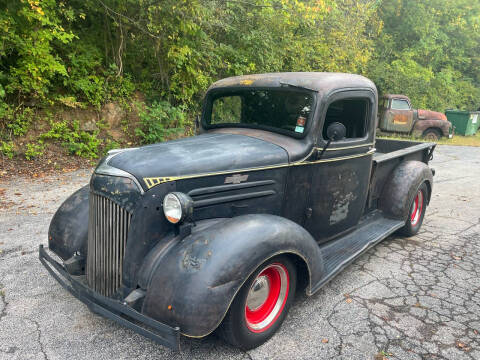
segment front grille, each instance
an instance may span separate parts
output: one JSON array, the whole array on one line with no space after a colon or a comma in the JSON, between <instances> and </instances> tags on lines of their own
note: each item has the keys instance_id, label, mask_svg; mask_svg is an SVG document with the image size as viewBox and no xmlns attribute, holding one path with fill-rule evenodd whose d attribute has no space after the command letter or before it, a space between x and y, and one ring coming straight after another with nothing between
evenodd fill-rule
<instances>
[{"instance_id":1,"label":"front grille","mask_svg":"<svg viewBox=\"0 0 480 360\"><path fill-rule=\"evenodd\" d=\"M110 296L116 292L121 285L122 277L122 268L128 231L131 215L124 209L112 201L105 197L90 193L88 240L87 269L86 270L88 285L97 292L105 296Z\"/></svg>"}]
</instances>

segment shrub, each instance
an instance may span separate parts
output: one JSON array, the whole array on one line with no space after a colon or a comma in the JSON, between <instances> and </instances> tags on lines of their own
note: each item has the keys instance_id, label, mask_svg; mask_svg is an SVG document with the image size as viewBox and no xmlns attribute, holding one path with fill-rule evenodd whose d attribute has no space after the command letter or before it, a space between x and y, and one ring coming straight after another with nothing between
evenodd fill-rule
<instances>
[{"instance_id":1,"label":"shrub","mask_svg":"<svg viewBox=\"0 0 480 360\"><path fill-rule=\"evenodd\" d=\"M11 121L7 123L7 128L10 129L14 136L21 136L25 135L29 128L33 120L34 111L30 108L26 107L22 109L18 107L15 112L15 114L11 116Z\"/></svg>"},{"instance_id":2,"label":"shrub","mask_svg":"<svg viewBox=\"0 0 480 360\"><path fill-rule=\"evenodd\" d=\"M69 153L79 156L87 158L98 158L98 149L101 143L101 140L97 138L95 134L91 134L82 131L78 135L76 141L72 141L64 143L63 144L67 149Z\"/></svg>"},{"instance_id":3,"label":"shrub","mask_svg":"<svg viewBox=\"0 0 480 360\"><path fill-rule=\"evenodd\" d=\"M122 147L122 145L116 141L107 139L105 142L105 145L103 151L105 154L109 151L113 149L118 149Z\"/></svg>"},{"instance_id":4,"label":"shrub","mask_svg":"<svg viewBox=\"0 0 480 360\"><path fill-rule=\"evenodd\" d=\"M0 101L0 134L3 138L8 137L6 131L6 130L10 130L8 128L8 124L13 120L14 116L14 112L13 107L6 103L1 100Z\"/></svg>"},{"instance_id":5,"label":"shrub","mask_svg":"<svg viewBox=\"0 0 480 360\"><path fill-rule=\"evenodd\" d=\"M181 134L184 130L185 113L181 108L172 106L169 102L163 101L155 102L150 107L146 107L139 111L139 115L141 127L135 129L135 134L140 137L142 143L147 144L165 141L174 136Z\"/></svg>"},{"instance_id":6,"label":"shrub","mask_svg":"<svg viewBox=\"0 0 480 360\"><path fill-rule=\"evenodd\" d=\"M42 144L28 143L27 145L27 149L25 153L25 156L27 160L31 160L40 156L44 154L43 153L44 145Z\"/></svg>"},{"instance_id":7,"label":"shrub","mask_svg":"<svg viewBox=\"0 0 480 360\"><path fill-rule=\"evenodd\" d=\"M68 124L66 120L61 122L51 122L51 128L48 132L41 135L40 138L43 140L47 139L61 141L62 146L66 148L70 154L72 154L88 158L97 158L98 156L99 147L101 144L101 140L97 138L99 132L90 133L80 130L80 126L78 121L73 121L72 124Z\"/></svg>"},{"instance_id":8,"label":"shrub","mask_svg":"<svg viewBox=\"0 0 480 360\"><path fill-rule=\"evenodd\" d=\"M130 98L133 93L135 89L135 85L130 74L125 74L121 76L116 76L117 69L116 65L112 64L109 69L105 74L105 86L106 96L105 100L110 101L121 101Z\"/></svg>"},{"instance_id":9,"label":"shrub","mask_svg":"<svg viewBox=\"0 0 480 360\"><path fill-rule=\"evenodd\" d=\"M101 54L98 49L89 47L85 44L80 43L69 56L70 71L69 76L64 82L65 86L71 89L77 94L79 98L94 106L99 107L106 102L118 100L121 101L130 97L135 89L135 86L131 79L130 75L117 76L117 67L113 64L107 69L102 68Z\"/></svg>"},{"instance_id":10,"label":"shrub","mask_svg":"<svg viewBox=\"0 0 480 360\"><path fill-rule=\"evenodd\" d=\"M10 159L13 158L14 154L14 146L12 141L8 142L0 141L0 153Z\"/></svg>"}]
</instances>

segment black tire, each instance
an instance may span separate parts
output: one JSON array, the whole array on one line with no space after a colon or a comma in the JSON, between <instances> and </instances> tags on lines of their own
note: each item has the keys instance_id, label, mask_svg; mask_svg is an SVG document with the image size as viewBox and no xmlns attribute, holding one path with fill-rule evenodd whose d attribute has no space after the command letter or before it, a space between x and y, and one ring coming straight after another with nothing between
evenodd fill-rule
<instances>
[{"instance_id":1,"label":"black tire","mask_svg":"<svg viewBox=\"0 0 480 360\"><path fill-rule=\"evenodd\" d=\"M427 204L428 194L428 190L427 186L424 181L419 187L412 201L408 218L407 218L405 226L399 230L400 234L408 237L416 235L420 229L422 225L424 217Z\"/></svg>"},{"instance_id":2,"label":"black tire","mask_svg":"<svg viewBox=\"0 0 480 360\"><path fill-rule=\"evenodd\" d=\"M442 136L442 134L439 129L431 128L424 131L423 136L426 140L434 141L438 141Z\"/></svg>"},{"instance_id":3,"label":"black tire","mask_svg":"<svg viewBox=\"0 0 480 360\"><path fill-rule=\"evenodd\" d=\"M272 337L281 326L293 301L296 289L297 279L296 269L293 263L285 256L278 256L267 261L258 267L258 268L248 279L237 294L218 330L218 334L227 342L234 346L244 350L248 350L259 346ZM287 292L283 299L281 308L267 327L254 331L248 325L247 304L247 299L253 284L257 280L265 276L265 271L277 271L277 266L280 271L286 271L288 278L288 285ZM268 296L263 305L259 306L258 311L267 304L267 301L273 291L269 284L268 291ZM282 293L280 287L278 299ZM272 316L272 314L276 307L268 314ZM270 285L272 280L268 280ZM253 324L255 327L259 324Z\"/></svg>"}]
</instances>

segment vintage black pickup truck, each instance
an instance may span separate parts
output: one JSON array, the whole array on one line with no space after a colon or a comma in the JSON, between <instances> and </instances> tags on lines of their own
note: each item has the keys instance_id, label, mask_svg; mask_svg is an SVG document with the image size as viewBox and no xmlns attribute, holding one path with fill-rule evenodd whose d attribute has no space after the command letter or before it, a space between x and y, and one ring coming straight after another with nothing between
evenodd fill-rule
<instances>
[{"instance_id":1,"label":"vintage black pickup truck","mask_svg":"<svg viewBox=\"0 0 480 360\"><path fill-rule=\"evenodd\" d=\"M72 195L62 204L52 219L48 236L48 249L40 244L40 260L61 285L94 311L167 346L179 349L180 337L204 337L215 331L231 344L247 350L262 344L278 330L284 320L296 291L302 290L311 296L362 253L395 232L410 237L419 231L431 196L434 171L427 166L436 144L404 141L375 140L378 97L376 87L370 80L358 75L330 73L275 73L228 78L212 84L206 94L197 136L136 148L113 151L98 163L89 184Z\"/></svg>"}]
</instances>

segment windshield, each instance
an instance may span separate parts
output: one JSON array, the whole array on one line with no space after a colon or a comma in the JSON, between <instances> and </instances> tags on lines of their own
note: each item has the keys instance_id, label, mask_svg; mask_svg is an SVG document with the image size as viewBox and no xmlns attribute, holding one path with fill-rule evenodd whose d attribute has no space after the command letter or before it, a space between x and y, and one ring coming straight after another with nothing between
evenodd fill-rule
<instances>
[{"instance_id":1,"label":"windshield","mask_svg":"<svg viewBox=\"0 0 480 360\"><path fill-rule=\"evenodd\" d=\"M300 137L304 134L307 125L310 120L313 107L313 96L311 93L297 90L270 90L246 89L213 95L212 100L206 114L205 121L206 128L225 127L250 127L276 131Z\"/></svg>"}]
</instances>

